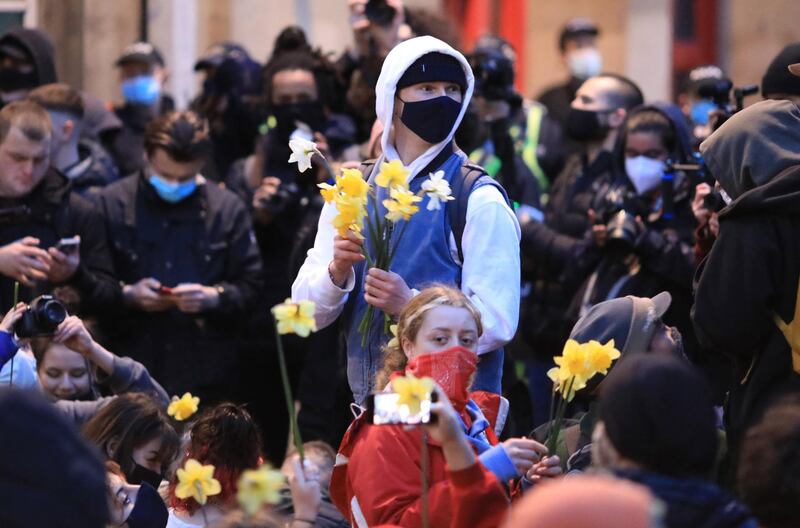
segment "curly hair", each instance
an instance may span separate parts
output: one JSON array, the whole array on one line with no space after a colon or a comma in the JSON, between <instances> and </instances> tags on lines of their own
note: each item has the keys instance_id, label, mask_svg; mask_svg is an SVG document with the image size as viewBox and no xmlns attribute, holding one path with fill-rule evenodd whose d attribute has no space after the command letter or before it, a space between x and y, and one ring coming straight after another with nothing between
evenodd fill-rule
<instances>
[{"instance_id":1,"label":"curly hair","mask_svg":"<svg viewBox=\"0 0 800 528\"><path fill-rule=\"evenodd\" d=\"M740 495L765 528L800 526L800 512L797 507L800 496L800 397L793 395L784 398L765 412L761 421L748 430L743 441L740 455L737 478Z\"/></svg>"},{"instance_id":2,"label":"curly hair","mask_svg":"<svg viewBox=\"0 0 800 528\"><path fill-rule=\"evenodd\" d=\"M464 293L457 289L446 285L435 285L425 289L417 295L405 306L398 319L396 340L390 341L384 348L384 355L383 366L376 376L376 386L379 390L386 386L392 374L405 369L408 359L402 348L403 341L414 342L425 319L424 315L430 310L439 306L447 306L467 309L471 314L477 325L478 335L482 335L483 331L480 313Z\"/></svg>"},{"instance_id":3,"label":"curly hair","mask_svg":"<svg viewBox=\"0 0 800 528\"><path fill-rule=\"evenodd\" d=\"M231 403L222 403L205 411L191 427L189 444L183 462L192 458L203 464L210 464L215 467L214 476L220 483L222 490L220 494L209 498L209 504L225 504L237 491L237 481L245 470L258 467L262 458L261 445L261 436L258 427L249 413L241 406ZM200 507L193 499L177 499L175 492L178 482L176 477L171 480L168 490L168 500L170 507L193 514Z\"/></svg>"}]
</instances>

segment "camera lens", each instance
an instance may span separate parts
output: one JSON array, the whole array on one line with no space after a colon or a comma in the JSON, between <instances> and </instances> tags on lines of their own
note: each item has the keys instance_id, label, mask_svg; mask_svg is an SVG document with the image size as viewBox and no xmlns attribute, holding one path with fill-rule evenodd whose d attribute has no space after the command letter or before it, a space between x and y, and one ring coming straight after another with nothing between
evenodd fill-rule
<instances>
[{"instance_id":1,"label":"camera lens","mask_svg":"<svg viewBox=\"0 0 800 528\"><path fill-rule=\"evenodd\" d=\"M43 320L52 325L57 325L64 321L66 317L66 310L60 302L54 300L50 300L45 302L41 312Z\"/></svg>"}]
</instances>

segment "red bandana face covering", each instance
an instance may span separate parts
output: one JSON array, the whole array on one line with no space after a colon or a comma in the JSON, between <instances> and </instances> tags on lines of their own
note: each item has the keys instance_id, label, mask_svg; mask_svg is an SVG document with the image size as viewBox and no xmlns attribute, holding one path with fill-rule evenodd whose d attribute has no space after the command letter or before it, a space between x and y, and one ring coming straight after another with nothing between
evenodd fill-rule
<instances>
[{"instance_id":1,"label":"red bandana face covering","mask_svg":"<svg viewBox=\"0 0 800 528\"><path fill-rule=\"evenodd\" d=\"M440 352L434 352L420 355L410 360L406 368L406 372L411 372L417 377L431 377L441 388L448 397L457 412L462 413L465 409L469 396L468 390L471 378L477 367L477 353L462 347L456 347Z\"/></svg>"}]
</instances>

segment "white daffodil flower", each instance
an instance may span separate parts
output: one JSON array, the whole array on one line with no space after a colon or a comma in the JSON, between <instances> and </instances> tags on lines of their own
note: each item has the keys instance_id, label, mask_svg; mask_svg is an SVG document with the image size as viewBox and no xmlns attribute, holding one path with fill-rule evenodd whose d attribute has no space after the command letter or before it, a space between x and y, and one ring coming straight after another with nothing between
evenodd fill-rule
<instances>
[{"instance_id":1,"label":"white daffodil flower","mask_svg":"<svg viewBox=\"0 0 800 528\"><path fill-rule=\"evenodd\" d=\"M429 179L422 183L422 189L429 199L426 209L429 211L441 209L441 202L445 202L455 199L451 194L451 190L449 182L444 179L444 171L441 170L431 174Z\"/></svg>"},{"instance_id":2,"label":"white daffodil flower","mask_svg":"<svg viewBox=\"0 0 800 528\"><path fill-rule=\"evenodd\" d=\"M301 173L312 167L311 159L314 154L318 154L322 156L315 143L302 138L294 138L289 141L289 146L291 150L291 154L289 159L289 163L298 163L298 169Z\"/></svg>"}]
</instances>

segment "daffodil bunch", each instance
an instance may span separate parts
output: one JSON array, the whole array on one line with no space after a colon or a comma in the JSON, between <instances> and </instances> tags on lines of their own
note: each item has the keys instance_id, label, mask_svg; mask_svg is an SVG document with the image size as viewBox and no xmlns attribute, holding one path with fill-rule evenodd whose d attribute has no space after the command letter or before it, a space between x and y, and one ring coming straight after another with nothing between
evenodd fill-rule
<instances>
[{"instance_id":1,"label":"daffodil bunch","mask_svg":"<svg viewBox=\"0 0 800 528\"><path fill-rule=\"evenodd\" d=\"M430 211L441 209L441 204L454 199L443 170L430 174L429 179L422 183L421 190L416 194L409 189L410 169L404 166L400 159L382 163L374 180L376 188L371 188L361 171L354 169L342 169L341 175L335 178L334 183L322 183L318 185L326 203L335 205L337 214L331 223L342 238L352 231L358 238L364 239L363 231L368 228L371 246L364 245L362 251L369 267L388 271L394 258L396 249L412 216L420 210L418 205L427 195L428 201L426 209ZM303 172L312 166L312 158L321 160L333 178L331 167L314 142L296 138L289 141L292 153L288 161L298 163L298 169ZM362 334L362 346L366 346L366 337L372 320L373 308L370 304L359 326L359 330ZM395 225L404 222L398 237L392 237ZM386 189L381 194L387 196L379 202L378 188ZM384 318L386 333L391 322L386 314ZM385 213L379 209L379 205L383 207Z\"/></svg>"},{"instance_id":2,"label":"daffodil bunch","mask_svg":"<svg viewBox=\"0 0 800 528\"><path fill-rule=\"evenodd\" d=\"M277 504L281 499L281 492L286 486L286 479L281 472L271 468L267 465L262 465L258 470L247 470L242 473L237 485L237 500L244 511L249 515L253 515L265 504Z\"/></svg>"},{"instance_id":3,"label":"daffodil bunch","mask_svg":"<svg viewBox=\"0 0 800 528\"><path fill-rule=\"evenodd\" d=\"M317 330L315 316L315 305L312 301L302 300L296 303L287 298L284 303L274 306L272 310L276 331L276 339L280 371L287 408L289 414L292 434L296 448L301 460L304 458L303 444L298 426L296 411L289 381L284 350L282 344L281 335L294 334L304 338Z\"/></svg>"},{"instance_id":4,"label":"daffodil bunch","mask_svg":"<svg viewBox=\"0 0 800 528\"><path fill-rule=\"evenodd\" d=\"M555 452L557 441L562 425L567 404L573 400L577 392L587 387L588 381L598 374L606 375L614 360L618 359L622 353L616 349L613 338L604 345L594 340L582 344L570 339L566 343L561 355L554 358L556 366L548 371L547 375L554 382L554 400L556 393L560 394L557 404L551 410L555 417L551 419L551 427L547 442L547 446L551 455Z\"/></svg>"}]
</instances>

